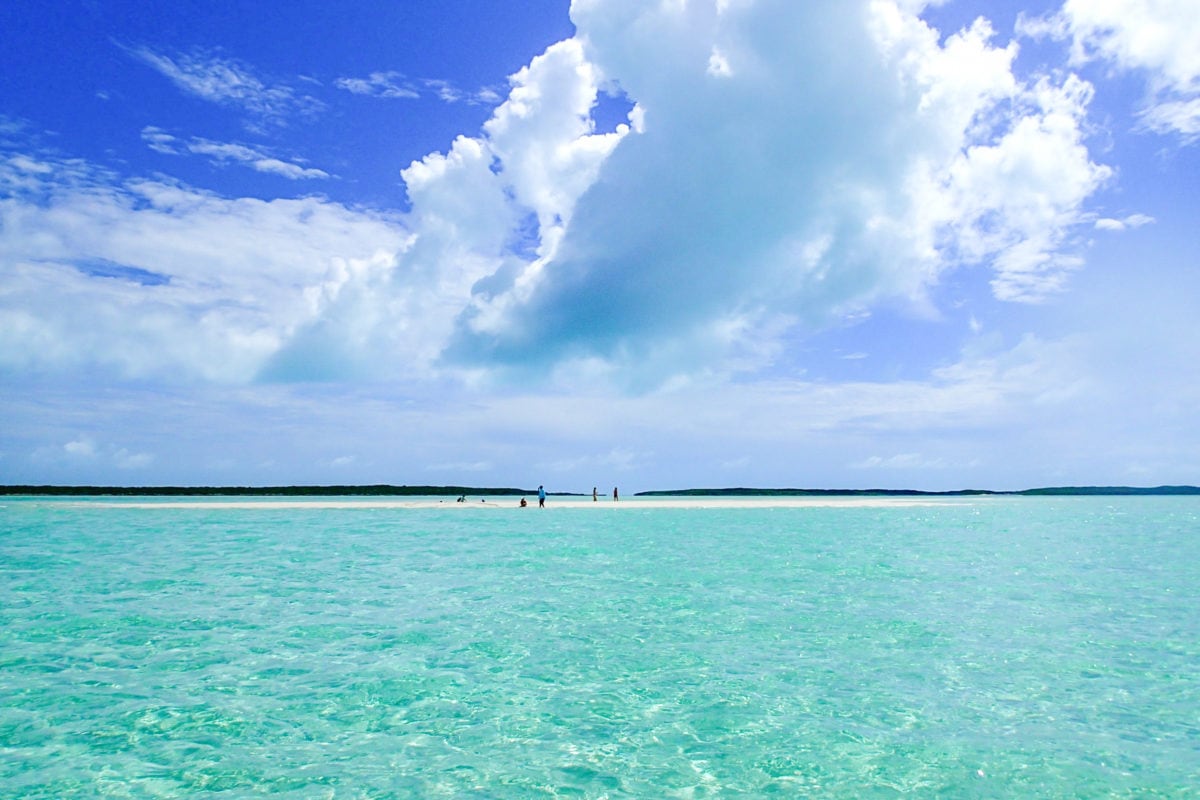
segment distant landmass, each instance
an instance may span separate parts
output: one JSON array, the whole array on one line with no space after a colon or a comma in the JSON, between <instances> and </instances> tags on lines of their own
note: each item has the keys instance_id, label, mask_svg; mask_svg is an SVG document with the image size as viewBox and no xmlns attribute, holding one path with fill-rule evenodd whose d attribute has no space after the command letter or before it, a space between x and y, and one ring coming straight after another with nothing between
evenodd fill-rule
<instances>
[{"instance_id":1,"label":"distant landmass","mask_svg":"<svg viewBox=\"0 0 1200 800\"><path fill-rule=\"evenodd\" d=\"M0 486L0 495L47 495L70 496L111 495L124 496L440 496L485 495L489 496L528 495L536 494L536 490L504 487L418 486L375 484L377 485L279 486L248 487L244 486L87 486L27 485Z\"/></svg>"},{"instance_id":2,"label":"distant landmass","mask_svg":"<svg viewBox=\"0 0 1200 800\"><path fill-rule=\"evenodd\" d=\"M514 496L537 494L535 490L506 487L419 486L376 484L372 485L284 486L98 486L10 485L0 486L0 495L63 496L408 496ZM634 496L647 497L730 496L770 497L951 496L1012 495L1039 496L1107 495L1200 495L1200 487L1187 485L1150 487L1108 486L1084 486L1050 487L1008 491L977 489L930 491L903 489L858 489L736 488L657 490L639 492ZM551 492L555 496L577 496L581 493Z\"/></svg>"},{"instance_id":3,"label":"distant landmass","mask_svg":"<svg viewBox=\"0 0 1200 800\"><path fill-rule=\"evenodd\" d=\"M963 496L996 495L1055 496L1086 495L1200 495L1200 487L1187 485L1175 486L1141 487L1115 486L1085 486L1049 487L1007 491L972 489L941 491L931 491L900 489L768 489L739 487L734 488L666 490L640 492L635 496L794 496L798 497L861 496Z\"/></svg>"}]
</instances>

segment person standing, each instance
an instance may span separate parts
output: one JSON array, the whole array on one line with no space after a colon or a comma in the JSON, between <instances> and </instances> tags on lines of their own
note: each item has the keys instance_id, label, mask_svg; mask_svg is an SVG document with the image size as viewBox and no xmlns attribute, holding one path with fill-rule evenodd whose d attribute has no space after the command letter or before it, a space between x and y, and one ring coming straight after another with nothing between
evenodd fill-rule
<instances>
[{"instance_id":1,"label":"person standing","mask_svg":"<svg viewBox=\"0 0 1200 800\"><path fill-rule=\"evenodd\" d=\"M597 487L593 487L593 501L597 503L598 499Z\"/></svg>"},{"instance_id":2,"label":"person standing","mask_svg":"<svg viewBox=\"0 0 1200 800\"><path fill-rule=\"evenodd\" d=\"M617 487L614 487L613 492L613 502L617 502L619 498L618 491Z\"/></svg>"},{"instance_id":3,"label":"person standing","mask_svg":"<svg viewBox=\"0 0 1200 800\"><path fill-rule=\"evenodd\" d=\"M538 493L539 507L544 509L546 497L546 493L543 486L539 485Z\"/></svg>"}]
</instances>

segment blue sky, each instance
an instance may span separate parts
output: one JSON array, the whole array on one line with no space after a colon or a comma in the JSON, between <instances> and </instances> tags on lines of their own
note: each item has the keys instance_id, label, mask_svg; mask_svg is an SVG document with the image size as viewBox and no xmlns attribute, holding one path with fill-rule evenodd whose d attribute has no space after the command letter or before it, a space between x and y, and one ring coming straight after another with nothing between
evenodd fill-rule
<instances>
[{"instance_id":1,"label":"blue sky","mask_svg":"<svg viewBox=\"0 0 1200 800\"><path fill-rule=\"evenodd\" d=\"M1199 295L1200 21L1184 0L997 2L886 0L801 4L783 0L541 0L525 3L261 4L62 2L53 7L16 0L0 10L0 483L204 484L385 483L538 486L560 491L736 486L1016 489L1042 485L1200 483Z\"/></svg>"}]
</instances>

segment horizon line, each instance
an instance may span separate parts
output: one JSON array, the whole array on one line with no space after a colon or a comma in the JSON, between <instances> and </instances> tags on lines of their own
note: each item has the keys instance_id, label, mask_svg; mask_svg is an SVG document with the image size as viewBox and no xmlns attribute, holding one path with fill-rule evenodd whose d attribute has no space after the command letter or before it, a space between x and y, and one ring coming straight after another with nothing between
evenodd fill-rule
<instances>
[{"instance_id":1,"label":"horizon line","mask_svg":"<svg viewBox=\"0 0 1200 800\"><path fill-rule=\"evenodd\" d=\"M512 487L476 487L456 485L333 484L297 484L264 486L174 485L130 486L77 484L0 484L0 495L12 496L75 495L83 496L112 495L190 496L195 495L226 496L267 495L319 496L425 496L462 495L515 496L536 494L537 490ZM1074 495L1200 495L1200 486L1183 484L1142 487L1119 485L1102 486L1086 485L1039 487L1016 490L970 489L938 490L870 488L866 489L829 489L740 487L649 490L632 493L632 497L697 496L885 496ZM552 496L587 496L588 492L555 491L546 493Z\"/></svg>"}]
</instances>

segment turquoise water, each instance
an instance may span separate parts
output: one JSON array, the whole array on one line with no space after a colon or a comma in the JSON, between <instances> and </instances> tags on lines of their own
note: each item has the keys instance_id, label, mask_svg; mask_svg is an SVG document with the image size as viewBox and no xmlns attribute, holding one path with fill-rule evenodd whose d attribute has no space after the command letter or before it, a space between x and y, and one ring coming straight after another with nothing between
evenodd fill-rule
<instances>
[{"instance_id":1,"label":"turquoise water","mask_svg":"<svg viewBox=\"0 0 1200 800\"><path fill-rule=\"evenodd\" d=\"M487 508L137 508L32 500L0 500L0 798L187 797L396 798L659 797L1196 797L1200 779L1200 498L992 498L914 507L728 508L551 507L543 511Z\"/></svg>"}]
</instances>

